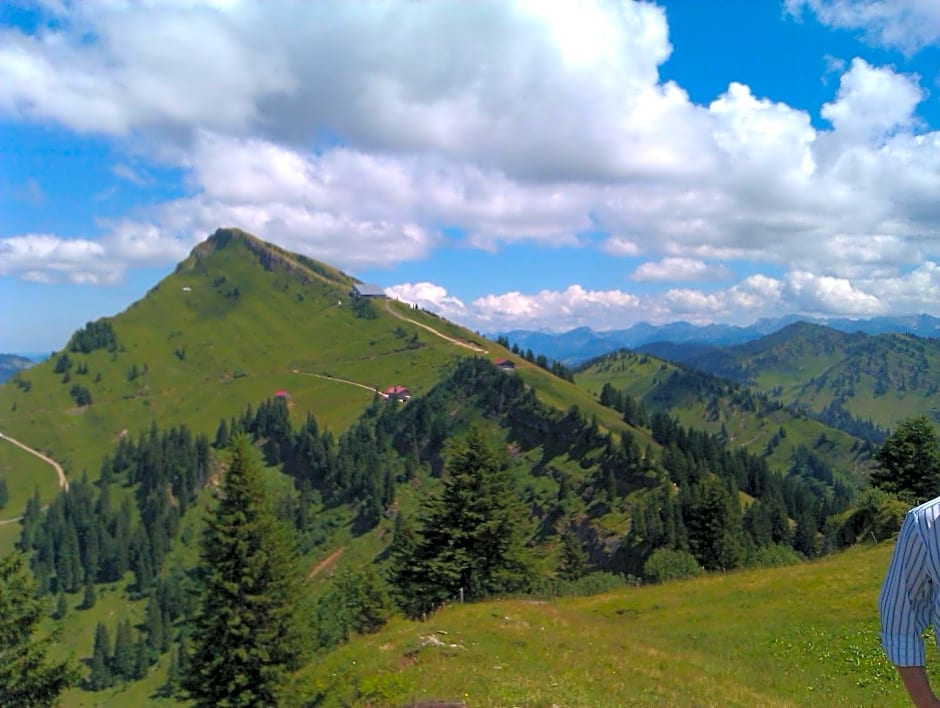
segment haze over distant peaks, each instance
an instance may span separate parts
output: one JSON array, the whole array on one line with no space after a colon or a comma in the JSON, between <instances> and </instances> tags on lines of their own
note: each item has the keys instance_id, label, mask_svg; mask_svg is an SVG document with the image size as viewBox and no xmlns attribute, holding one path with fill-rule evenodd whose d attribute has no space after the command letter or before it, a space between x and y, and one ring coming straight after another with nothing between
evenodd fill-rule
<instances>
[{"instance_id":1,"label":"haze over distant peaks","mask_svg":"<svg viewBox=\"0 0 940 708\"><path fill-rule=\"evenodd\" d=\"M634 349L664 343L706 346L725 346L747 342L771 334L797 322L807 322L824 326L846 333L860 332L873 335L889 333L907 333L925 337L940 337L940 319L926 314L909 316L883 317L856 320L844 318L825 320L792 315L775 319L762 319L749 326L741 326L722 324L696 325L686 322L677 322L660 325L639 323L623 330L596 331L585 326L558 334L524 330L515 330L504 333L511 343L570 365L575 365L597 356L623 348Z\"/></svg>"}]
</instances>

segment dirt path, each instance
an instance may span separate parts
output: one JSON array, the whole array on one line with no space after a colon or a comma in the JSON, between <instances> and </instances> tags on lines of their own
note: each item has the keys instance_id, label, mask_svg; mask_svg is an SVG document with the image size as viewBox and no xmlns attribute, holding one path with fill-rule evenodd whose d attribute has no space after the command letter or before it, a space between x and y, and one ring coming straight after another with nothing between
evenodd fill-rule
<instances>
[{"instance_id":1,"label":"dirt path","mask_svg":"<svg viewBox=\"0 0 940 708\"><path fill-rule=\"evenodd\" d=\"M474 344L451 337L442 333L428 325L416 321L406 317L393 309L390 300L386 300L386 310L395 317L426 330L438 337L458 346L465 348L478 353L486 354L487 350Z\"/></svg>"},{"instance_id":2,"label":"dirt path","mask_svg":"<svg viewBox=\"0 0 940 708\"><path fill-rule=\"evenodd\" d=\"M59 487L65 491L69 490L69 483L60 464L38 451L5 434L0 433L0 440L5 440L15 445L46 462L54 468L57 474L58 478Z\"/></svg>"},{"instance_id":3,"label":"dirt path","mask_svg":"<svg viewBox=\"0 0 940 708\"><path fill-rule=\"evenodd\" d=\"M36 450L7 435L0 433L0 440L5 440L19 447L29 453L41 459L53 467L57 474L60 488L66 491L69 489L69 483L60 464ZM22 515L17 517L8 519L0 520L0 526L19 522L23 519Z\"/></svg>"},{"instance_id":4,"label":"dirt path","mask_svg":"<svg viewBox=\"0 0 940 708\"><path fill-rule=\"evenodd\" d=\"M346 547L339 547L331 553L324 559L318 563L308 572L307 579L311 580L326 569L330 565L335 563L342 555Z\"/></svg>"},{"instance_id":5,"label":"dirt path","mask_svg":"<svg viewBox=\"0 0 940 708\"><path fill-rule=\"evenodd\" d=\"M357 382L336 377L306 372L295 369L293 369L292 373L297 374L311 376L330 381L333 381L355 386L376 394L384 398L388 398L387 394L381 392L375 387L370 386Z\"/></svg>"}]
</instances>

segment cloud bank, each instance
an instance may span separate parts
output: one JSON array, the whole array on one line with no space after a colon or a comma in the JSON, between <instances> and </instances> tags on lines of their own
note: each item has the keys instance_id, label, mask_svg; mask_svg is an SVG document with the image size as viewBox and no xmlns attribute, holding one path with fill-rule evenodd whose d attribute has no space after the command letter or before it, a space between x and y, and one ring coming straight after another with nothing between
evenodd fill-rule
<instances>
[{"instance_id":1,"label":"cloud bank","mask_svg":"<svg viewBox=\"0 0 940 708\"><path fill-rule=\"evenodd\" d=\"M41 282L113 284L131 268L173 262L220 224L235 224L283 246L354 271L426 259L442 244L444 228L458 229L467 246L496 252L510 244L595 249L624 263L624 288L594 291L588 282L534 293L490 293L465 304L440 285L425 283L395 285L393 293L485 330L513 327L623 326L638 320L746 321L791 310L809 314L860 315L937 310L937 263L940 256L940 133L921 124L915 111L928 95L919 78L857 58L840 68L839 85L820 111L821 128L803 111L734 81L708 105L695 104L681 86L661 79L659 69L672 52L665 12L654 5L626 0L574 5L535 2L333 3L290 4L234 2L50 3L43 10L51 20L32 33L9 27L0 29L0 113L10 120L47 124L112 141L134 158L114 163L115 178L143 186L149 165L181 169L186 178L186 195L146 206L101 225L104 237L23 233L0 239L0 274ZM874 42L913 51L939 40L937 3L830 0L787 0L787 11L865 33ZM630 294L629 283L675 285L655 293Z\"/></svg>"}]
</instances>

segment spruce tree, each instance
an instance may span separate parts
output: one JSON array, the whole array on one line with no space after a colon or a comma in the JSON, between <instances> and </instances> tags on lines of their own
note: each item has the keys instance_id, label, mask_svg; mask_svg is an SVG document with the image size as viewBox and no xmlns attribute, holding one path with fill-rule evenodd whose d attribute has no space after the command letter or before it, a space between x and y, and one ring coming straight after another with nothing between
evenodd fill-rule
<instances>
[{"instance_id":1,"label":"spruce tree","mask_svg":"<svg viewBox=\"0 0 940 708\"><path fill-rule=\"evenodd\" d=\"M118 624L112 661L112 671L115 676L125 680L131 680L135 677L136 659L135 645L132 626L129 619L125 619Z\"/></svg>"},{"instance_id":2,"label":"spruce tree","mask_svg":"<svg viewBox=\"0 0 940 708\"><path fill-rule=\"evenodd\" d=\"M221 487L216 512L208 519L202 540L200 560L204 571L200 579L201 607L194 621L192 637L193 650L185 663L183 685L198 706L277 705L279 692L288 671L299 667L305 649L298 610L301 605L301 577L296 566L296 552L286 530L274 517L254 452L245 436L239 435L232 440L230 465Z\"/></svg>"},{"instance_id":3,"label":"spruce tree","mask_svg":"<svg viewBox=\"0 0 940 708\"><path fill-rule=\"evenodd\" d=\"M82 609L91 609L96 604L96 592L94 582L90 576L87 575L84 590Z\"/></svg>"},{"instance_id":4,"label":"spruce tree","mask_svg":"<svg viewBox=\"0 0 940 708\"><path fill-rule=\"evenodd\" d=\"M930 419L922 415L905 419L877 452L875 458L879 465L871 474L872 485L901 497L913 503L918 503L936 496L940 490L940 449L936 432Z\"/></svg>"},{"instance_id":5,"label":"spruce tree","mask_svg":"<svg viewBox=\"0 0 940 708\"><path fill-rule=\"evenodd\" d=\"M424 522L415 551L411 570L400 578L409 588L399 587L398 596L409 591L411 599L401 608L410 616L419 616L462 593L466 598L478 598L497 593L526 591L534 578L531 560L524 544L526 511L513 489L509 471L502 466L495 452L488 447L480 431L474 427L465 439L456 444L448 460L443 494L424 503Z\"/></svg>"},{"instance_id":6,"label":"spruce tree","mask_svg":"<svg viewBox=\"0 0 940 708\"><path fill-rule=\"evenodd\" d=\"M147 610L147 620L148 644L151 652L151 656L155 659L161 654L165 642L164 633L163 614L157 601L156 597L152 595L148 603Z\"/></svg>"},{"instance_id":7,"label":"spruce tree","mask_svg":"<svg viewBox=\"0 0 940 708\"><path fill-rule=\"evenodd\" d=\"M78 670L69 662L48 663L46 654L56 637L35 638L34 634L42 621L45 613L44 601L36 596L36 585L28 570L25 557L19 552L0 558L0 659L0 708L18 708L28 706L50 706L56 704L61 693L78 682Z\"/></svg>"},{"instance_id":8,"label":"spruce tree","mask_svg":"<svg viewBox=\"0 0 940 708\"><path fill-rule=\"evenodd\" d=\"M92 659L91 662L89 683L92 690L102 690L113 684L113 678L110 668L110 641L107 629L103 623L99 622L96 627Z\"/></svg>"},{"instance_id":9,"label":"spruce tree","mask_svg":"<svg viewBox=\"0 0 940 708\"><path fill-rule=\"evenodd\" d=\"M701 483L692 489L692 496L686 513L690 550L701 565L708 570L721 570L733 568L740 564L744 556L743 533L739 500L730 494L717 476L709 473Z\"/></svg>"},{"instance_id":10,"label":"spruce tree","mask_svg":"<svg viewBox=\"0 0 940 708\"><path fill-rule=\"evenodd\" d=\"M559 574L564 580L574 581L584 575L588 561L588 557L582 546L581 540L573 530L569 529L563 536L562 541L561 559L559 569Z\"/></svg>"},{"instance_id":11,"label":"spruce tree","mask_svg":"<svg viewBox=\"0 0 940 708\"><path fill-rule=\"evenodd\" d=\"M55 613L55 619L62 620L66 617L68 610L68 601L64 592L60 592L57 599L57 605Z\"/></svg>"},{"instance_id":12,"label":"spruce tree","mask_svg":"<svg viewBox=\"0 0 940 708\"><path fill-rule=\"evenodd\" d=\"M169 661L167 669L166 681L161 690L161 692L164 696L169 698L175 696L180 687L180 674L181 674L178 649L174 646L170 651Z\"/></svg>"}]
</instances>

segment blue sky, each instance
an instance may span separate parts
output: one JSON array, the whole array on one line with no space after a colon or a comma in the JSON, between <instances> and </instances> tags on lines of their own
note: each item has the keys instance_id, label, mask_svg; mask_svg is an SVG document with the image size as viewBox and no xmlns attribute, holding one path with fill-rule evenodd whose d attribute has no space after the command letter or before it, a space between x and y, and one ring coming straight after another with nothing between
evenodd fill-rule
<instances>
[{"instance_id":1,"label":"blue sky","mask_svg":"<svg viewBox=\"0 0 940 708\"><path fill-rule=\"evenodd\" d=\"M547 2L307 3L153 0L146 3L16 1L0 4L0 351L37 352L59 348L84 321L118 312L141 296L217 226L239 226L281 246L329 262L398 296L486 333L514 329L623 328L640 321L745 322L787 314L848 317L940 312L940 4L914 0L771 0Z\"/></svg>"}]
</instances>

